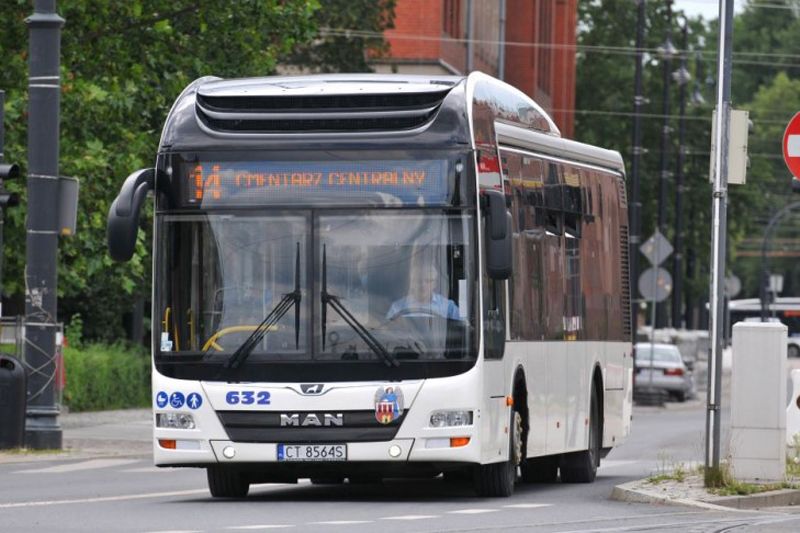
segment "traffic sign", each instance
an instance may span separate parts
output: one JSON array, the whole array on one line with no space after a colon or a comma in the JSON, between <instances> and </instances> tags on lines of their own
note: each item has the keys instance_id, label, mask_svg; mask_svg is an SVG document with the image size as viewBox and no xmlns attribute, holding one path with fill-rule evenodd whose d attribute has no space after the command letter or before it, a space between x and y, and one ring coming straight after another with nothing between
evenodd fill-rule
<instances>
[{"instance_id":1,"label":"traffic sign","mask_svg":"<svg viewBox=\"0 0 800 533\"><path fill-rule=\"evenodd\" d=\"M673 251L673 248L667 238L663 236L657 228L653 235L648 240L644 242L640 248L641 253L648 259L653 266L658 266L665 260L666 260Z\"/></svg>"},{"instance_id":2,"label":"traffic sign","mask_svg":"<svg viewBox=\"0 0 800 533\"><path fill-rule=\"evenodd\" d=\"M638 281L638 286L640 293L644 299L657 302L663 301L670 295L672 287L672 279L670 273L666 270L662 268L652 268L652 267L642 272Z\"/></svg>"},{"instance_id":3,"label":"traffic sign","mask_svg":"<svg viewBox=\"0 0 800 533\"><path fill-rule=\"evenodd\" d=\"M785 131L783 139L783 152L784 160L792 175L796 178L800 178L800 112L798 112L789 122Z\"/></svg>"}]
</instances>

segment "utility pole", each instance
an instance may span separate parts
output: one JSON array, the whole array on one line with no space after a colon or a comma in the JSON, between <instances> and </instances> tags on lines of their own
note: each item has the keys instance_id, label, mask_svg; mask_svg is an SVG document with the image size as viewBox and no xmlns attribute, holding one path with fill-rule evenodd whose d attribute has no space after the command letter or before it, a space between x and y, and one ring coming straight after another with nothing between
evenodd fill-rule
<instances>
[{"instance_id":1,"label":"utility pole","mask_svg":"<svg viewBox=\"0 0 800 533\"><path fill-rule=\"evenodd\" d=\"M709 306L710 315L709 332L711 352L709 356L706 431L705 486L717 486L721 483L720 460L721 388L724 311L724 282L726 266L727 204L730 115L732 38L733 22L733 0L720 0L718 61L717 80L716 119L713 186L712 199L712 224L711 279Z\"/></svg>"},{"instance_id":2,"label":"utility pole","mask_svg":"<svg viewBox=\"0 0 800 533\"><path fill-rule=\"evenodd\" d=\"M25 324L25 358L28 369L28 402L26 426L26 446L35 449L60 449L62 445L62 431L58 422L59 408L56 404L54 375L56 370L55 347L57 320L57 262L59 199L59 171L60 37L64 21L55 11L55 0L34 0L34 14L27 19L29 30L29 74L27 208L25 290L26 313Z\"/></svg>"},{"instance_id":3,"label":"utility pole","mask_svg":"<svg viewBox=\"0 0 800 533\"><path fill-rule=\"evenodd\" d=\"M633 320L633 328L635 332L638 326L637 298L639 271L639 249L641 238L640 159L642 153L641 138L641 107L644 102L642 82L644 29L645 23L645 0L637 0L637 14L634 89L633 130L631 174L631 185L630 220L629 224L630 230L629 242L630 246L629 258L630 264L632 292L634 296L631 300L631 316Z\"/></svg>"},{"instance_id":4,"label":"utility pole","mask_svg":"<svg viewBox=\"0 0 800 533\"><path fill-rule=\"evenodd\" d=\"M688 43L688 21L684 20L682 31L682 45L681 66L675 74L676 80L679 85L679 114L678 149L675 180L675 227L673 265L673 286L671 310L672 314L672 326L679 329L682 325L682 296L683 274L682 270L683 250L683 194L684 190L683 179L683 172L686 152L685 139L686 91L690 78L687 67Z\"/></svg>"},{"instance_id":5,"label":"utility pole","mask_svg":"<svg viewBox=\"0 0 800 533\"><path fill-rule=\"evenodd\" d=\"M672 0L666 0L666 38L664 44L659 49L663 64L662 86L663 90L662 97L662 105L663 123L661 141L660 166L658 194L657 226L662 235L667 235L666 221L667 187L667 180L670 174L668 169L670 136L669 116L670 112L670 92L671 58L675 55L676 51L671 39L672 11ZM657 304L656 322L652 327L665 327L665 314L664 303Z\"/></svg>"}]
</instances>

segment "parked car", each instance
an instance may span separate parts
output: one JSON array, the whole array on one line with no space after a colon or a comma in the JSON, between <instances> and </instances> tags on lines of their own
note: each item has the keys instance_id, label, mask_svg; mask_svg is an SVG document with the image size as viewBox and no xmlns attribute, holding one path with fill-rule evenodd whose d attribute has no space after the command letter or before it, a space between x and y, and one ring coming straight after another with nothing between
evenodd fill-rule
<instances>
[{"instance_id":1,"label":"parked car","mask_svg":"<svg viewBox=\"0 0 800 533\"><path fill-rule=\"evenodd\" d=\"M635 367L635 384L637 388L643 389L652 385L653 388L665 390L669 395L682 402L694 395L695 390L692 375L685 364L677 347L670 344L665 344L644 342L636 344Z\"/></svg>"}]
</instances>

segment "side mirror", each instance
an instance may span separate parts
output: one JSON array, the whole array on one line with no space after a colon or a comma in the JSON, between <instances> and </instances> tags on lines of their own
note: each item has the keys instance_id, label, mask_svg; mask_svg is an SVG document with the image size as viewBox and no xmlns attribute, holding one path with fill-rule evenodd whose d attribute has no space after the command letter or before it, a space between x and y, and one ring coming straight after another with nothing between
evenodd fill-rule
<instances>
[{"instance_id":1,"label":"side mirror","mask_svg":"<svg viewBox=\"0 0 800 533\"><path fill-rule=\"evenodd\" d=\"M506 207L506 200L503 192L495 190L488 190L484 192L487 202L486 238L486 259L487 271L490 278L498 280L508 279L511 273L512 265L512 239L511 216Z\"/></svg>"},{"instance_id":2,"label":"side mirror","mask_svg":"<svg viewBox=\"0 0 800 533\"><path fill-rule=\"evenodd\" d=\"M129 261L134 254L140 211L148 192L154 188L155 176L155 169L150 168L136 171L125 180L119 194L110 207L107 220L107 236L109 255L116 261Z\"/></svg>"}]
</instances>

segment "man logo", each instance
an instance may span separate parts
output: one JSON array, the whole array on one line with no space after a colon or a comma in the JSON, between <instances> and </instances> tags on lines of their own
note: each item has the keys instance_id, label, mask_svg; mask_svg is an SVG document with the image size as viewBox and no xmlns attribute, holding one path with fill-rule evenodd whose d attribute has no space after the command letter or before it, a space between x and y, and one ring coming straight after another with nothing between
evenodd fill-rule
<instances>
[{"instance_id":1,"label":"man logo","mask_svg":"<svg viewBox=\"0 0 800 533\"><path fill-rule=\"evenodd\" d=\"M318 395L322 393L325 384L301 384L301 390L303 394L310 395Z\"/></svg>"},{"instance_id":2,"label":"man logo","mask_svg":"<svg viewBox=\"0 0 800 533\"><path fill-rule=\"evenodd\" d=\"M295 413L293 414L280 414L280 423L281 427L311 427L309 426L320 427L343 426L343 413L322 413L322 421L319 416L314 413L303 414L301 420L301 414Z\"/></svg>"}]
</instances>

